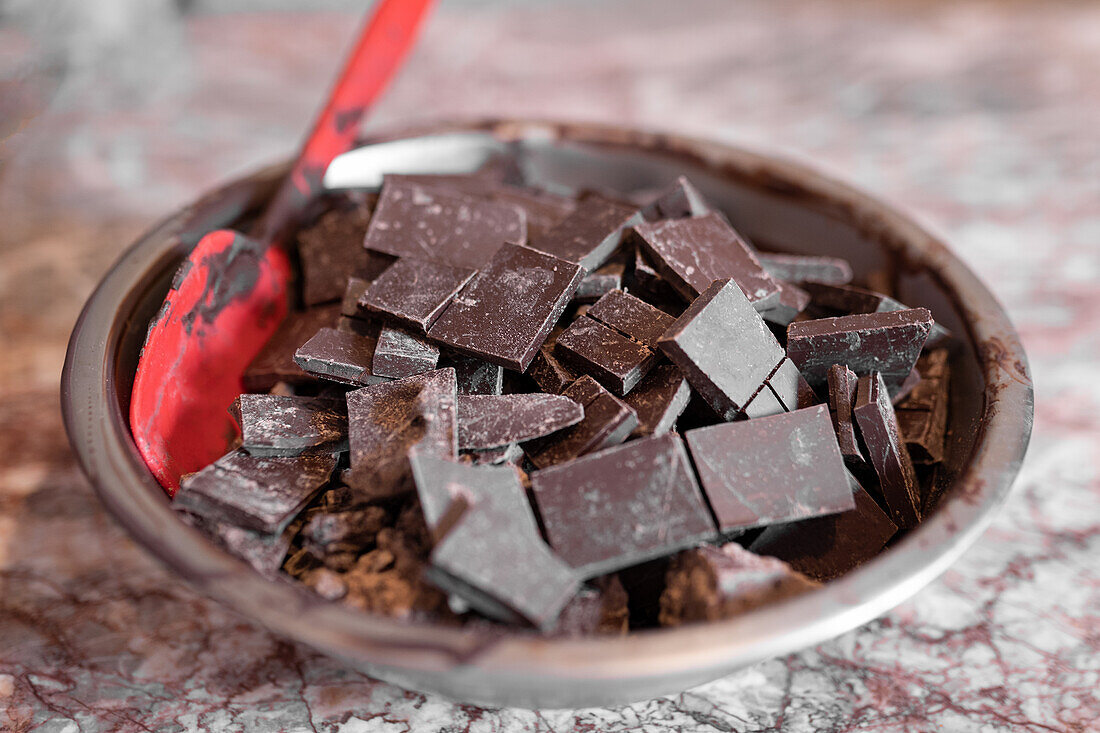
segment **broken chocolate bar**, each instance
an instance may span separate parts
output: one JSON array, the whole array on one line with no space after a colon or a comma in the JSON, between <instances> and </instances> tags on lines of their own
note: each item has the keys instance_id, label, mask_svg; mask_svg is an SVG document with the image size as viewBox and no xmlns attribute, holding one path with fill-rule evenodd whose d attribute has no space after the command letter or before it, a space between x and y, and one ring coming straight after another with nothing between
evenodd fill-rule
<instances>
[{"instance_id":1,"label":"broken chocolate bar","mask_svg":"<svg viewBox=\"0 0 1100 733\"><path fill-rule=\"evenodd\" d=\"M624 402L634 410L637 416L638 424L631 434L631 438L660 434L670 431L679 417L687 407L691 394L690 387L677 367L665 363L656 367L624 398Z\"/></svg>"},{"instance_id":2,"label":"broken chocolate bar","mask_svg":"<svg viewBox=\"0 0 1100 733\"><path fill-rule=\"evenodd\" d=\"M623 285L623 278L625 271L625 266L623 262L611 262L590 273L582 279L572 300L578 303L593 303L610 291L620 289Z\"/></svg>"},{"instance_id":3,"label":"broken chocolate bar","mask_svg":"<svg viewBox=\"0 0 1100 733\"><path fill-rule=\"evenodd\" d=\"M298 349L294 355L294 360L305 372L330 380L352 385L372 385L387 382L389 378L376 375L371 370L377 339L367 335L330 328L320 328L317 333Z\"/></svg>"},{"instance_id":4,"label":"broken chocolate bar","mask_svg":"<svg viewBox=\"0 0 1100 733\"><path fill-rule=\"evenodd\" d=\"M372 361L372 371L376 376L392 378L401 378L415 375L436 369L439 358L439 349L435 345L416 335L402 329L387 326L383 326L377 341Z\"/></svg>"},{"instance_id":5,"label":"broken chocolate bar","mask_svg":"<svg viewBox=\"0 0 1100 733\"><path fill-rule=\"evenodd\" d=\"M856 437L854 418L852 411L856 396L858 378L852 371L842 364L836 364L829 368L827 379L828 383L828 402L835 431L837 435L840 450L846 464L850 469L859 469L865 465L866 461Z\"/></svg>"},{"instance_id":6,"label":"broken chocolate bar","mask_svg":"<svg viewBox=\"0 0 1100 733\"><path fill-rule=\"evenodd\" d=\"M901 528L910 528L920 521L920 498L915 472L908 453L902 444L897 420L882 376L875 371L869 375L860 377L857 389L857 398L853 410L859 428L863 448L879 479L879 489L894 522Z\"/></svg>"},{"instance_id":7,"label":"broken chocolate bar","mask_svg":"<svg viewBox=\"0 0 1100 733\"><path fill-rule=\"evenodd\" d=\"M888 296L876 291L850 285L830 284L824 282L808 281L802 283L802 287L811 295L813 307L826 311L828 315L847 315L889 312L911 309L909 307ZM951 332L934 320L926 344L931 346L941 344L951 338Z\"/></svg>"},{"instance_id":8,"label":"broken chocolate bar","mask_svg":"<svg viewBox=\"0 0 1100 733\"><path fill-rule=\"evenodd\" d=\"M949 395L949 369L947 364L948 354L947 349L937 349L921 356L916 365L922 379L909 394L896 406L896 413L902 436L913 461L921 463L936 463L943 460Z\"/></svg>"},{"instance_id":9,"label":"broken chocolate bar","mask_svg":"<svg viewBox=\"0 0 1100 733\"><path fill-rule=\"evenodd\" d=\"M243 374L243 386L249 391L259 392L268 391L280 382L291 385L300 385L317 380L298 366L294 359L295 352L322 328L334 326L339 315L339 308L336 304L315 307L302 311L294 311L289 314L269 342L263 347Z\"/></svg>"},{"instance_id":10,"label":"broken chocolate bar","mask_svg":"<svg viewBox=\"0 0 1100 733\"><path fill-rule=\"evenodd\" d=\"M561 393L579 377L575 372L560 361L553 351L557 337L553 337L543 344L535 355L527 373L543 391L551 393Z\"/></svg>"},{"instance_id":11,"label":"broken chocolate bar","mask_svg":"<svg viewBox=\"0 0 1100 733\"><path fill-rule=\"evenodd\" d=\"M538 468L545 468L623 442L638 425L638 419L633 409L586 375L580 378L561 393L583 406L584 416L582 421L555 434L523 443L523 448L530 461Z\"/></svg>"},{"instance_id":12,"label":"broken chocolate bar","mask_svg":"<svg viewBox=\"0 0 1100 733\"><path fill-rule=\"evenodd\" d=\"M440 366L452 366L456 371L458 393L468 395L500 395L503 391L503 381L504 371L502 367L485 361L481 359L460 354L448 354L442 358Z\"/></svg>"},{"instance_id":13,"label":"broken chocolate bar","mask_svg":"<svg viewBox=\"0 0 1100 733\"><path fill-rule=\"evenodd\" d=\"M761 316L770 323L785 327L807 308L811 301L809 293L800 287L781 280L776 280L779 287L779 295L774 305L766 310L761 311Z\"/></svg>"},{"instance_id":14,"label":"broken chocolate bar","mask_svg":"<svg viewBox=\"0 0 1100 733\"><path fill-rule=\"evenodd\" d=\"M671 186L658 194L652 202L642 208L641 213L646 221L657 221L665 219L677 219L703 215L709 213L710 209L702 195L686 177L680 176Z\"/></svg>"},{"instance_id":15,"label":"broken chocolate bar","mask_svg":"<svg viewBox=\"0 0 1100 733\"><path fill-rule=\"evenodd\" d=\"M460 449L486 449L545 436L580 422L584 416L584 407L567 397L547 394L511 394L507 395L459 395L457 402L458 445Z\"/></svg>"},{"instance_id":16,"label":"broken chocolate bar","mask_svg":"<svg viewBox=\"0 0 1100 733\"><path fill-rule=\"evenodd\" d=\"M557 337L554 352L566 365L579 372L589 374L606 387L621 396L628 393L656 363L658 357L650 348L632 340L592 318L582 316L574 321Z\"/></svg>"},{"instance_id":17,"label":"broken chocolate bar","mask_svg":"<svg viewBox=\"0 0 1100 733\"><path fill-rule=\"evenodd\" d=\"M475 270L463 267L456 267L443 263L403 256L370 284L357 301L360 306L414 328L420 333L426 333L453 298L469 281L475 275Z\"/></svg>"},{"instance_id":18,"label":"broken chocolate bar","mask_svg":"<svg viewBox=\"0 0 1100 733\"><path fill-rule=\"evenodd\" d=\"M636 208L594 195L581 200L572 213L550 230L532 240L530 246L539 251L581 266L588 270L594 270L604 263L618 248L624 236L624 230L642 219Z\"/></svg>"},{"instance_id":19,"label":"broken chocolate bar","mask_svg":"<svg viewBox=\"0 0 1100 733\"><path fill-rule=\"evenodd\" d=\"M235 403L233 411L242 432L241 447L254 457L289 457L304 453L335 452L347 450L347 425L346 406L343 400L313 397L242 394Z\"/></svg>"},{"instance_id":20,"label":"broken chocolate bar","mask_svg":"<svg viewBox=\"0 0 1100 733\"><path fill-rule=\"evenodd\" d=\"M652 349L656 349L658 340L674 322L675 318L639 299L620 290L613 290L602 297L586 312L587 316L598 321L631 339Z\"/></svg>"},{"instance_id":21,"label":"broken chocolate bar","mask_svg":"<svg viewBox=\"0 0 1100 733\"><path fill-rule=\"evenodd\" d=\"M851 282L853 275L850 263L845 259L825 256L790 255L767 253L759 253L758 258L762 266L776 279L794 283L810 280L833 285L843 285Z\"/></svg>"}]
</instances>

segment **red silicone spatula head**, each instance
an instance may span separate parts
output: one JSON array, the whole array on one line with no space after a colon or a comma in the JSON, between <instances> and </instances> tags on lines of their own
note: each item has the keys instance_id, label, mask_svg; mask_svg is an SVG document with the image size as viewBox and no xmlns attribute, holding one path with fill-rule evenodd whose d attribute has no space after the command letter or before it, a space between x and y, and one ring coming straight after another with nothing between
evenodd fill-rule
<instances>
[{"instance_id":1,"label":"red silicone spatula head","mask_svg":"<svg viewBox=\"0 0 1100 733\"><path fill-rule=\"evenodd\" d=\"M176 491L181 475L198 470L222 455L238 430L227 409L242 389L241 375L286 315L291 271L288 257L280 242L321 188L322 175L330 162L354 143L364 112L386 86L415 40L418 28L433 0L381 0L363 29L340 76L288 176L265 212L255 239L225 229L207 234L185 260L160 312L150 326L135 375L130 408L130 423L135 443L152 472L170 495Z\"/></svg>"}]
</instances>

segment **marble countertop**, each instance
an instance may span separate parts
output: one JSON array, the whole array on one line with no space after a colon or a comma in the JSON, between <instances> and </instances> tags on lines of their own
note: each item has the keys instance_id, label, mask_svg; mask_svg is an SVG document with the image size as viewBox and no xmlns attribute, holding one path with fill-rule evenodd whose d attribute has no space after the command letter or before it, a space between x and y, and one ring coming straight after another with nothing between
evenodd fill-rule
<instances>
[{"instance_id":1,"label":"marble countertop","mask_svg":"<svg viewBox=\"0 0 1100 733\"><path fill-rule=\"evenodd\" d=\"M904 206L938 228L1005 303L1029 351L1038 396L1034 439L1014 493L989 530L946 574L890 614L826 644L757 666L683 694L612 710L535 711L472 708L375 682L268 632L192 592L127 538L103 511L70 455L57 406L57 386L66 339L83 300L127 243L159 217L215 183L287 153L305 127L356 24L341 13L188 16L178 23L163 18L73 50L33 25L0 25L0 727L14 731L571 731L945 730L1100 731L1100 378L1100 103L1100 5L1077 2L712 2L645 0L619 3L445 3L371 125L458 115L523 115L638 123L801 155Z\"/></svg>"}]
</instances>

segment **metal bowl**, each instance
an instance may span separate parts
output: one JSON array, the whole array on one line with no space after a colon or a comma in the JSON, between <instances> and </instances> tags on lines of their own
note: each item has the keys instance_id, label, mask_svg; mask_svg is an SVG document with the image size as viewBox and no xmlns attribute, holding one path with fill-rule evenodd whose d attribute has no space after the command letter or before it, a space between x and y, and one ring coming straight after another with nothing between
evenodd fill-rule
<instances>
[{"instance_id":1,"label":"metal bowl","mask_svg":"<svg viewBox=\"0 0 1100 733\"><path fill-rule=\"evenodd\" d=\"M62 382L63 416L78 459L108 510L141 543L196 589L275 631L337 658L375 678L473 703L533 707L571 707L620 704L684 690L769 657L786 654L836 636L887 612L944 571L984 530L1009 491L1024 455L1032 426L1033 393L1024 352L1013 327L991 293L939 239L898 209L802 164L721 144L615 127L520 121L494 121L469 124L440 124L378 137L332 166L325 181L332 187L377 185L380 172L470 171L492 151L506 145L516 151L530 180L545 186L641 189L663 184L683 172L754 242L770 249L842 256L851 260L858 274L884 269L894 272L899 300L928 307L954 334L949 452L939 479L944 495L929 519L877 558L817 591L722 622L635 633L620 638L546 639L521 631L501 633L392 620L326 602L292 582L265 579L178 520L135 448L126 419L133 374L148 322L160 306L179 261L205 231L245 221L268 198L287 165L276 166L215 191L161 223L134 244L104 278L87 303L71 337Z\"/></svg>"}]
</instances>

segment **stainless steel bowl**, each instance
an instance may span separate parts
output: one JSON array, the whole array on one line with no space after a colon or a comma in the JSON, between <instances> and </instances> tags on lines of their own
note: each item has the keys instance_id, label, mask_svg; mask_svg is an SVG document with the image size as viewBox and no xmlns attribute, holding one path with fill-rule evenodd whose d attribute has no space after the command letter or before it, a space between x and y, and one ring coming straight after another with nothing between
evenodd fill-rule
<instances>
[{"instance_id":1,"label":"stainless steel bowl","mask_svg":"<svg viewBox=\"0 0 1100 733\"><path fill-rule=\"evenodd\" d=\"M380 136L330 170L330 185L370 185L382 171L471 170L484 152L507 144L519 153L528 176L538 184L567 188L589 186L632 190L663 184L683 172L729 215L743 233L766 248L848 257L859 273L888 267L896 274L898 298L906 303L926 306L955 334L949 451L942 474L945 496L929 519L879 557L821 590L722 622L635 633L621 638L545 639L523 632L499 634L377 617L324 601L291 582L266 580L179 521L133 445L126 418L134 370L147 324L161 303L180 259L206 230L244 221L263 204L286 165L276 166L215 191L161 223L134 244L104 278L88 302L71 336L62 383L64 417L74 451L106 507L136 539L198 590L275 631L338 658L369 675L400 685L474 703L534 707L571 707L619 704L680 691L764 659L819 643L869 621L909 597L942 572L981 534L1006 496L1024 455L1032 425L1033 393L1024 352L1010 321L989 291L939 239L900 210L802 164L721 144L615 127L521 121L492 121L469 124L442 124Z\"/></svg>"}]
</instances>

